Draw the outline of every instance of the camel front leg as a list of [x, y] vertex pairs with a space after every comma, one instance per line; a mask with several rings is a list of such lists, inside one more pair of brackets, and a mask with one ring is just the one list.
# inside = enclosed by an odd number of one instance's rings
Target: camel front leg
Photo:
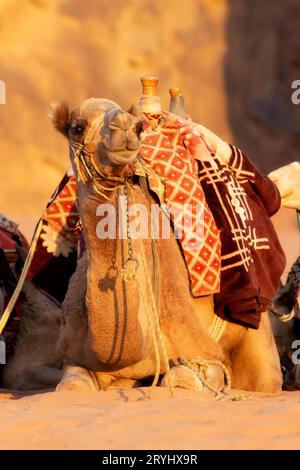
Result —
[[55, 388], [62, 378], [63, 373], [61, 369], [41, 364], [35, 364], [20, 370], [17, 363], [12, 362], [8, 364], [4, 370], [3, 377], [3, 383], [5, 387], [21, 390], [32, 390], [50, 388]]
[[279, 357], [267, 312], [262, 313], [261, 323], [258, 330], [249, 329], [243, 337], [238, 345], [234, 349], [231, 354], [232, 376], [232, 386], [236, 389], [269, 393], [276, 393], [281, 391], [282, 385], [282, 376]]
[[134, 379], [116, 377], [109, 373], [97, 372], [77, 366], [69, 364], [66, 364], [64, 368], [62, 379], [55, 389], [58, 391], [94, 391], [105, 390], [109, 388], [127, 389], [141, 386], [141, 383]]
[[26, 388], [38, 389], [43, 388], [52, 388], [56, 387], [61, 380], [64, 372], [60, 369], [55, 368], [43, 365], [40, 365], [31, 370], [29, 375], [30, 377], [30, 382], [28, 383]]

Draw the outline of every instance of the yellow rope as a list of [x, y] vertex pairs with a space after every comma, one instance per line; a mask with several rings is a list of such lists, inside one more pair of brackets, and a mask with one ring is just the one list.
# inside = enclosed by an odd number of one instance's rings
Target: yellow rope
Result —
[[160, 354], [159, 347], [156, 335], [155, 321], [149, 310], [149, 308], [146, 308], [147, 313], [148, 323], [149, 324], [152, 336], [153, 343], [155, 354], [155, 373], [153, 381], [151, 386], [154, 387], [157, 385], [159, 379], [161, 366]]
[[180, 358], [180, 363], [194, 371], [200, 379], [203, 384], [210, 390], [217, 394], [217, 395], [221, 393], [223, 389], [223, 385], [218, 389], [210, 385], [206, 377], [206, 371], [209, 366], [215, 365], [222, 368], [224, 373], [227, 384], [227, 388], [231, 390], [231, 379], [229, 370], [222, 361], [218, 360], [214, 360], [204, 359], [197, 357], [190, 360], [185, 360], [184, 358]]
[[156, 364], [154, 380], [153, 379], [152, 387], [157, 385], [160, 373], [161, 366], [160, 353], [159, 349], [161, 350], [163, 357], [165, 365], [167, 382], [171, 397], [175, 397], [172, 381], [169, 363], [169, 360], [164, 342], [161, 331], [159, 319], [159, 314], [156, 301], [154, 297], [152, 284], [148, 267], [145, 257], [144, 247], [142, 245], [141, 240], [142, 239], [138, 238], [140, 247], [140, 254], [142, 259], [142, 263], [146, 277], [146, 281], [149, 293], [150, 298], [151, 310], [147, 308], [148, 318], [148, 322], [151, 329], [156, 359]]
[[[159, 349], [160, 349], [165, 363], [167, 384], [170, 392], [171, 397], [175, 397], [173, 382], [167, 353], [160, 325], [159, 313], [153, 291], [152, 284], [148, 267], [145, 257], [144, 247], [142, 245], [141, 240], [139, 237], [140, 252], [150, 298], [151, 309], [147, 309], [148, 322], [150, 326], [152, 335], [156, 359], [156, 366], [154, 379], [152, 385], [152, 387], [156, 386], [159, 378], [161, 365]], [[210, 385], [206, 377], [206, 370], [211, 365], [217, 365], [223, 370], [227, 384], [227, 389], [231, 390], [231, 379], [229, 370], [220, 360], [207, 360], [200, 358], [195, 358], [189, 361], [180, 358], [180, 363], [195, 372], [202, 384], [215, 394], [212, 400], [218, 400], [229, 395], [223, 392], [224, 385], [218, 389]], [[226, 325], [225, 321], [217, 322], [218, 327], [217, 329], [219, 338], [224, 331]], [[235, 399], [240, 399], [242, 398], [235, 397]]]
[[[104, 193], [107, 192], [111, 192], [115, 191], [120, 188], [120, 184], [110, 187], [101, 184], [99, 179], [96, 180], [90, 171], [84, 158], [82, 152], [84, 146], [72, 143], [70, 145], [73, 151], [74, 155], [74, 162], [78, 172], [78, 177], [85, 185], [88, 180], [90, 180], [93, 188], [95, 192], [96, 192], [100, 195], [108, 201], [112, 199]], [[100, 176], [102, 173], [93, 160], [93, 166], [96, 170]], [[85, 152], [89, 157], [92, 161], [92, 155]], [[85, 176], [82, 171], [82, 166], [85, 172]], [[105, 179], [105, 175], [103, 174], [104, 179]]]
[[[143, 248], [141, 247], [141, 252], [142, 262], [144, 269], [149, 292], [150, 295], [151, 311], [150, 315], [148, 315], [153, 332], [153, 340], [156, 353], [157, 357], [157, 350], [159, 359], [156, 362], [156, 371], [154, 380], [152, 386], [156, 386], [160, 372], [160, 361], [159, 346], [162, 353], [165, 365], [167, 382], [171, 397], [175, 396], [174, 392], [174, 388], [172, 382], [171, 373], [169, 364], [169, 360], [164, 342], [161, 331], [159, 320], [159, 314], [156, 303], [153, 293], [152, 285], [148, 268], [147, 264], [145, 260], [145, 256]], [[147, 309], [148, 313], [150, 311]]]
[[207, 360], [200, 358], [195, 358], [189, 361], [182, 358], [180, 360], [181, 364], [190, 369], [195, 373], [203, 385], [209, 390], [215, 394], [210, 400], [218, 400], [224, 398], [228, 396], [228, 394], [224, 392], [224, 388], [223, 384], [219, 389], [212, 386], [207, 379], [206, 374], [207, 368], [212, 365], [215, 365], [221, 367], [224, 373], [227, 383], [228, 391], [231, 387], [231, 381], [230, 374], [228, 369], [221, 361], [217, 360]]
[[0, 320], [0, 335], [1, 335], [5, 327], [14, 308], [22, 289], [27, 276], [28, 271], [35, 252], [36, 247], [42, 227], [42, 223], [44, 222], [40, 219], [30, 245], [29, 251], [26, 258], [21, 274], [16, 287], [12, 296]]

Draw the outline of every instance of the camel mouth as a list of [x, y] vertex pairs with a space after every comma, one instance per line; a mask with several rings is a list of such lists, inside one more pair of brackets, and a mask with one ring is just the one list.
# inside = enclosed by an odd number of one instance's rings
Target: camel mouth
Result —
[[120, 151], [115, 151], [111, 152], [107, 151], [107, 156], [112, 163], [118, 165], [124, 165], [133, 163], [136, 159], [137, 157], [138, 151], [126, 150], [118, 150]]

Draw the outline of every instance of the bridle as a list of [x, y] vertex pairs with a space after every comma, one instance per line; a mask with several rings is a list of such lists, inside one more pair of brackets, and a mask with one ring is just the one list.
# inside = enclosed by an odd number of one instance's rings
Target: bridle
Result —
[[[96, 163], [93, 152], [89, 151], [87, 147], [92, 144], [95, 134], [100, 131], [104, 120], [104, 114], [95, 118], [90, 124], [82, 143], [79, 143], [70, 138], [70, 147], [73, 153], [74, 163], [78, 173], [78, 178], [85, 184], [90, 183], [93, 189], [105, 199], [111, 201], [114, 195], [117, 203], [118, 197], [121, 191], [125, 199], [125, 218], [127, 234], [128, 250], [128, 256], [124, 264], [123, 271], [123, 276], [126, 281], [136, 279], [137, 272], [139, 265], [138, 259], [134, 256], [132, 240], [130, 232], [129, 205], [129, 192], [132, 187], [130, 183], [132, 178], [132, 174], [120, 176], [111, 176], [104, 174]], [[103, 181], [110, 183], [112, 186], [103, 185]], [[106, 192], [110, 193], [108, 196]]]
[[[95, 135], [100, 130], [103, 125], [104, 117], [105, 112], [102, 115], [95, 118], [90, 124], [87, 132], [82, 142], [78, 142], [74, 139], [70, 139], [69, 144], [73, 154], [74, 161], [78, 174], [78, 178], [85, 184], [90, 183], [94, 191], [101, 195], [105, 200], [111, 200], [111, 197], [105, 193], [111, 193], [122, 186], [127, 184], [132, 175], [115, 176], [107, 175], [100, 169], [95, 160], [94, 156], [94, 152], [89, 151], [88, 148], [92, 143]], [[104, 181], [111, 184], [111, 186], [103, 185]]]

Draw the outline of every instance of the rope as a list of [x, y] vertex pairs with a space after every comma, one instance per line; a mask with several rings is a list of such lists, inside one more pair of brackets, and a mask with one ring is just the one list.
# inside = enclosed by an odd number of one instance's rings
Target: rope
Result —
[[195, 372], [200, 379], [203, 384], [207, 386], [210, 390], [218, 394], [223, 390], [223, 385], [218, 389], [209, 384], [206, 377], [206, 371], [209, 366], [214, 365], [221, 367], [224, 373], [228, 389], [231, 389], [231, 379], [229, 370], [222, 361], [218, 360], [212, 360], [204, 359], [197, 357], [190, 360], [186, 360], [183, 358], [179, 358], [180, 364], [185, 366], [189, 368]]
[[[153, 293], [153, 289], [150, 275], [148, 265], [145, 258], [145, 252], [139, 237], [140, 253], [146, 278], [146, 281], [150, 297], [150, 309], [146, 309], [152, 336], [156, 359], [155, 375], [153, 380], [152, 387], [157, 385], [160, 373], [161, 363], [159, 349], [160, 349], [165, 363], [167, 383], [171, 397], [175, 397], [173, 382], [169, 361], [160, 325], [159, 316], [159, 309]], [[212, 400], [217, 400], [229, 396], [223, 392], [223, 383], [219, 390], [209, 384], [205, 373], [209, 365], [217, 365], [223, 370], [227, 384], [228, 391], [231, 387], [231, 379], [229, 370], [220, 360], [207, 360], [200, 358], [195, 358], [189, 361], [186, 360], [181, 357], [179, 362], [195, 372], [202, 384], [215, 394]], [[225, 330], [227, 322], [216, 316], [215, 317], [210, 332], [213, 337], [220, 339]], [[146, 192], [147, 190], [144, 180], [140, 177], [141, 186]], [[156, 246], [153, 247], [154, 240], [152, 240], [152, 252], [157, 253]], [[245, 399], [235, 396], [230, 399]], [[156, 292], [156, 297], [159, 297], [159, 292]]]
[[[89, 179], [92, 184], [93, 190], [103, 197], [105, 199], [110, 201], [112, 199], [105, 193], [114, 191], [120, 188], [122, 184], [124, 184], [126, 178], [116, 177], [109, 177], [102, 173], [98, 166], [97, 167], [92, 154], [86, 151], [84, 144], [79, 144], [71, 140], [70, 145], [74, 155], [74, 161], [78, 174], [79, 179], [85, 184]], [[101, 184], [100, 181], [109, 181], [110, 183], [114, 183], [114, 185], [110, 187]], [[85, 173], [84, 175], [82, 171], [82, 166]]]
[[[145, 254], [142, 246], [141, 251], [142, 264], [144, 268], [146, 279], [147, 284], [150, 296], [151, 310], [147, 309], [148, 315], [148, 319], [152, 329], [153, 341], [157, 358], [156, 363], [156, 370], [154, 380], [152, 384], [152, 387], [156, 386], [157, 384], [160, 373], [160, 365], [161, 367], [159, 348], [161, 350], [165, 365], [166, 371], [167, 382], [171, 397], [175, 397], [170, 368], [169, 364], [169, 360], [163, 338], [160, 326], [159, 319], [159, 315], [157, 307], [153, 293], [151, 280], [148, 267], [145, 258]], [[139, 238], [140, 246], [141, 244], [140, 240]]]
[[276, 317], [276, 319], [283, 323], [287, 323], [295, 317], [296, 312], [294, 308], [293, 308], [291, 312], [287, 314], [282, 314], [276, 310], [274, 303], [272, 303], [268, 308], [271, 313]]
[[23, 287], [27, 276], [28, 271], [32, 261], [42, 227], [43, 220], [40, 219], [33, 236], [27, 256], [19, 279], [17, 285], [11, 298], [5, 310], [4, 311], [0, 320], [0, 335], [1, 335], [8, 321]]
[[[156, 386], [158, 382], [160, 374], [161, 364], [159, 346], [157, 339], [156, 332], [156, 327], [155, 314], [151, 315], [148, 308], [146, 308], [147, 314], [148, 324], [149, 324], [152, 336], [154, 349], [155, 353], [155, 373], [153, 382], [152, 387]], [[151, 287], [151, 283], [149, 281], [149, 273], [147, 268], [147, 264], [145, 260], [144, 250], [139, 239], [140, 251], [145, 272], [151, 300], [153, 301], [153, 295]], [[154, 300], [154, 309], [153, 311], [157, 310], [157, 306]], [[144, 299], [148, 296], [144, 295]], [[127, 206], [128, 208], [128, 201]], [[129, 195], [126, 196], [129, 197]], [[152, 306], [153, 309], [153, 303]]]
[[[153, 288], [149, 271], [145, 256], [145, 252], [139, 237], [140, 253], [145, 274], [147, 287], [149, 292], [151, 309], [146, 308], [148, 320], [151, 330], [156, 360], [155, 375], [151, 387], [155, 387], [157, 384], [160, 376], [161, 362], [160, 351], [161, 351], [165, 365], [167, 382], [170, 394], [171, 397], [175, 397], [168, 357], [160, 326], [159, 317], [159, 308], [158, 306], [159, 292], [156, 292], [157, 302], [155, 299], [153, 292]], [[153, 246], [154, 240], [152, 240], [152, 254], [156, 253], [156, 246]], [[146, 185], [142, 183], [143, 190], [148, 192]], [[159, 281], [159, 277], [157, 273], [156, 281]], [[145, 294], [144, 298], [146, 298]]]

